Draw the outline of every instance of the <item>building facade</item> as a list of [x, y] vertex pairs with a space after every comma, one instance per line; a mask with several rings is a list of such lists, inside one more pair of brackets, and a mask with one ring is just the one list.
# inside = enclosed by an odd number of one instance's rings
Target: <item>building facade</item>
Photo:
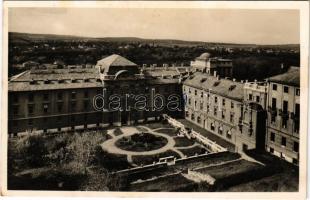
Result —
[[299, 158], [299, 139], [300, 117], [300, 72], [299, 68], [291, 67], [286, 73], [282, 74], [269, 78], [268, 109], [268, 127], [266, 141], [267, 139], [267, 151], [292, 163], [298, 164]]
[[228, 77], [232, 77], [233, 67], [233, 65], [232, 60], [228, 59], [219, 58], [215, 57], [210, 57], [212, 56], [208, 53], [203, 53], [193, 61], [191, 61], [191, 67], [196, 71], [205, 72], [205, 73], [213, 75], [215, 73], [220, 76], [219, 77], [223, 78]]
[[176, 118], [184, 118], [203, 128], [209, 132], [234, 145], [237, 152], [242, 152], [252, 149], [265, 150], [294, 164], [298, 164], [299, 156], [300, 91], [299, 83], [300, 79], [299, 68], [292, 67], [285, 73], [270, 78], [263, 82], [239, 82], [229, 79], [230, 71], [221, 71], [216, 67], [212, 67], [212, 62], [209, 54], [204, 53], [192, 65], [190, 69], [164, 66], [160, 67], [140, 67], [134, 63], [118, 55], [112, 55], [98, 61], [96, 66], [90, 68], [69, 66], [61, 69], [57, 66], [45, 68], [40, 67], [29, 70], [11, 78], [8, 93], [9, 100], [8, 119], [9, 134], [13, 134], [33, 132], [44, 133], [80, 130], [110, 126], [132, 125], [160, 119], [163, 113]]
[[29, 132], [37, 132], [41, 133], [80, 130], [113, 125], [118, 126], [131, 124], [153, 120], [158, 120], [162, 113], [177, 117], [181, 117], [183, 112], [181, 78], [181, 74], [176, 74], [173, 76], [168, 75], [164, 70], [160, 69], [153, 72], [162, 76], [156, 77], [143, 71], [134, 63], [118, 55], [113, 55], [98, 61], [96, 68], [79, 68], [75, 69], [71, 68], [59, 69], [55, 68], [43, 69], [34, 69], [27, 71], [12, 78], [9, 82], [9, 111], [8, 116], [9, 124], [9, 133], [13, 134]]

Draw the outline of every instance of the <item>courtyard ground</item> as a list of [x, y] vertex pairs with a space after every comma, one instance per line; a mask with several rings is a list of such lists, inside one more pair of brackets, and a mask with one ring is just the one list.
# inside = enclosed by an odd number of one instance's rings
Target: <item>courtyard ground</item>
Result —
[[[204, 153], [205, 149], [199, 144], [192, 140], [176, 136], [179, 131], [168, 124], [156, 123], [149, 123], [136, 126], [110, 127], [105, 130], [92, 131], [81, 133], [66, 133], [47, 137], [42, 135], [19, 138], [10, 138], [9, 145], [8, 174], [9, 178], [8, 185], [9, 189], [42, 190], [93, 190], [97, 191], [116, 190], [143, 191], [258, 191], [298, 191], [298, 168], [291, 165], [267, 153], [261, 152], [246, 152], [249, 156], [266, 165], [264, 168], [260, 164], [244, 160], [239, 154], [231, 152], [225, 152], [213, 154], [209, 154], [205, 157], [197, 158], [179, 162], [170, 166], [164, 165], [134, 174], [127, 174], [125, 178], [115, 179], [110, 172], [158, 162], [160, 157], [174, 156], [179, 159], [198, 154]], [[129, 151], [116, 147], [115, 142], [120, 139], [138, 132], [148, 132], [157, 136], [164, 137], [168, 142], [154, 150], [142, 152]], [[202, 174], [211, 175], [222, 183], [212, 189], [198, 182], [196, 177], [192, 177], [187, 174], [189, 169]], [[205, 132], [194, 124], [183, 122], [187, 125], [204, 134], [211, 139], [216, 139], [216, 143], [232, 148], [230, 144], [222, 139]]]

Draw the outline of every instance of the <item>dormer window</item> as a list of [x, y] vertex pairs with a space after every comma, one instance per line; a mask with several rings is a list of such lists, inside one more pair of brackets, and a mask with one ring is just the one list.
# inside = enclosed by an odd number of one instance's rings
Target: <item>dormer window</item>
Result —
[[232, 85], [229, 87], [229, 91], [231, 91], [236, 88], [236, 85]]
[[47, 79], [48, 80], [44, 80], [44, 84], [50, 84], [51, 82], [51, 81]]
[[73, 83], [77, 83], [78, 82], [77, 79], [72, 79], [71, 82]]
[[214, 82], [213, 86], [215, 87], [219, 85], [220, 83], [220, 81], [215, 81], [217, 82]]
[[65, 81], [63, 80], [58, 80], [58, 83], [65, 83]]
[[33, 80], [33, 79], [30, 81], [30, 85], [34, 85], [38, 83], [37, 80]]

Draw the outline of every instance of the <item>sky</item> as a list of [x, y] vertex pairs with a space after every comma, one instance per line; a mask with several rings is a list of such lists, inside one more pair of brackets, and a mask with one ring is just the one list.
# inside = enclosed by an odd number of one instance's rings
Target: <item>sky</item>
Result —
[[250, 10], [242, 9], [176, 9], [159, 8], [157, 9], [151, 8], [80, 8], [9, 8], [9, 32], [15, 32], [70, 35], [93, 37], [137, 37], [151, 39], [176, 39], [193, 41], [220, 42], [250, 44], [299, 44], [299, 10], [269, 9], [254, 9]]

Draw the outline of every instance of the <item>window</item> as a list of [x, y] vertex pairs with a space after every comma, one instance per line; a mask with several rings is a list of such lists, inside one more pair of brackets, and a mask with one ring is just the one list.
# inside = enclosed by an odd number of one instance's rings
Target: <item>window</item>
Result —
[[48, 93], [44, 93], [46, 94], [43, 94], [43, 99], [44, 101], [48, 101], [49, 100], [49, 96]]
[[231, 109], [235, 108], [234, 107], [234, 103], [232, 101], [231, 103]]
[[28, 125], [32, 126], [33, 124], [33, 120], [31, 119], [28, 120]]
[[75, 101], [71, 103], [71, 110], [74, 111], [76, 110], [76, 102]]
[[225, 106], [225, 99], [222, 99], [222, 106]]
[[186, 118], [187, 117], [189, 117], [189, 112], [187, 110], [185, 113]]
[[260, 96], [256, 96], [256, 102], [259, 103], [260, 101]]
[[84, 98], [88, 98], [89, 95], [87, 90], [86, 92], [85, 90], [84, 94]]
[[201, 97], [203, 97], [203, 92], [201, 92]]
[[229, 139], [231, 139], [231, 135], [232, 137], [231, 132], [229, 129], [226, 134], [226, 137]]
[[294, 141], [294, 143], [293, 148], [294, 152], [299, 152], [299, 143]]
[[199, 115], [197, 118], [197, 123], [200, 123], [201, 121], [201, 119]]
[[234, 123], [234, 114], [232, 113], [230, 113], [230, 122], [233, 123]]
[[283, 104], [283, 113], [287, 113], [288, 111], [288, 101], [285, 101], [284, 99]]
[[188, 99], [188, 104], [191, 105], [191, 98]]
[[13, 105], [13, 115], [18, 115], [19, 111], [19, 106], [15, 105], [14, 107]]
[[288, 86], [284, 86], [283, 89], [284, 93], [289, 93], [289, 87]]
[[62, 117], [61, 116], [57, 116], [56, 120], [57, 122], [61, 122], [62, 121]]
[[214, 107], [214, 116], [217, 116], [217, 109], [218, 108]]
[[211, 130], [214, 131], [215, 130], [214, 123], [211, 123]]
[[249, 100], [252, 100], [252, 94], [249, 94]]
[[34, 98], [34, 95], [32, 93], [28, 95], [28, 100], [29, 102], [33, 102]]
[[272, 153], [274, 153], [274, 149], [272, 148], [270, 148], [270, 153], [274, 154]]
[[296, 96], [300, 96], [300, 89], [298, 88], [296, 88], [295, 93]]
[[60, 91], [57, 95], [57, 99], [60, 100], [62, 100], [63, 96], [63, 95]]
[[223, 133], [223, 129], [221, 125], [218, 129], [218, 132], [221, 136]]
[[217, 104], [217, 100], [218, 100], [216, 96], [214, 99], [215, 104], [216, 102]]
[[89, 101], [88, 103], [87, 99], [85, 102], [84, 100], [84, 110], [88, 110]]
[[76, 92], [72, 92], [71, 94], [71, 98], [74, 99], [76, 99]]
[[195, 118], [194, 114], [191, 114], [191, 120], [194, 120]]
[[298, 133], [299, 131], [299, 125], [300, 111], [300, 104], [295, 104], [295, 111], [294, 115], [295, 113], [294, 128], [294, 132]]
[[277, 84], [272, 84], [272, 90], [277, 91]]
[[196, 99], [194, 102], [194, 107], [196, 110], [197, 103]]
[[270, 134], [270, 141], [275, 142], [275, 134], [276, 133], [272, 132]]
[[32, 105], [28, 105], [28, 112], [29, 114], [33, 114], [34, 110], [34, 106]]
[[275, 110], [277, 106], [276, 103], [276, 98], [272, 98], [272, 109]]
[[284, 137], [282, 137], [281, 144], [282, 146], [286, 146], [286, 138]]
[[295, 106], [295, 114], [296, 118], [298, 118], [299, 120], [300, 114], [300, 104], [296, 103]]
[[13, 96], [13, 103], [18, 103], [18, 99], [19, 101], [18, 97], [18, 96], [19, 95], [15, 94]]
[[222, 119], [225, 119], [225, 113], [226, 112], [222, 111]]
[[48, 104], [44, 104], [43, 107], [43, 109], [44, 113], [48, 113]]
[[197, 95], [197, 90], [195, 90], [195, 95]]
[[63, 104], [62, 103], [58, 103], [57, 107], [58, 111], [58, 112], [62, 112], [63, 106]]
[[203, 110], [203, 102], [200, 102], [200, 109]]

